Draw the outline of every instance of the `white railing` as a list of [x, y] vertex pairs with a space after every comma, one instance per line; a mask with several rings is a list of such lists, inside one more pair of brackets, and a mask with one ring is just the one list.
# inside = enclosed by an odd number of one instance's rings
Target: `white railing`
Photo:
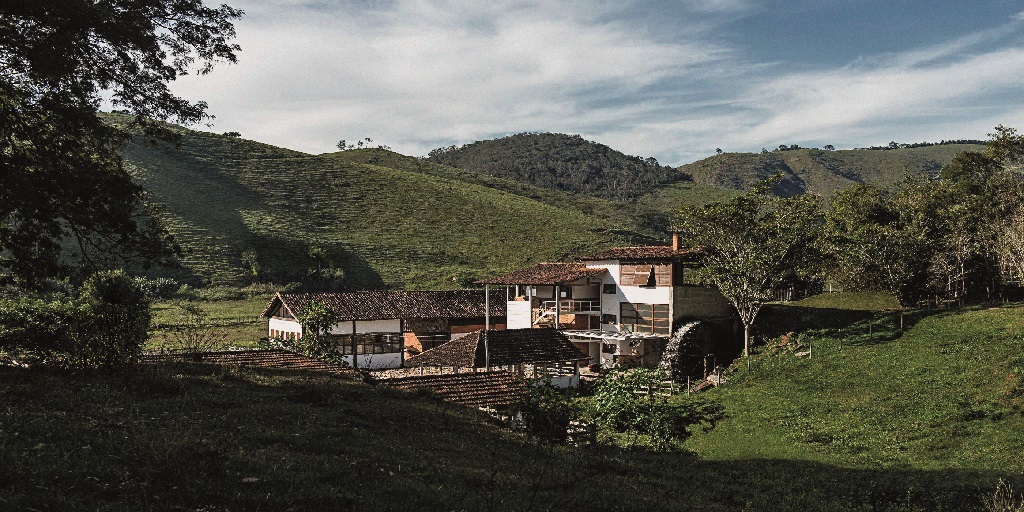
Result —
[[565, 314], [578, 313], [601, 313], [601, 304], [599, 300], [578, 300], [566, 299], [558, 301], [544, 301], [542, 304], [542, 309], [552, 312], [556, 310], [556, 302], [561, 313]]

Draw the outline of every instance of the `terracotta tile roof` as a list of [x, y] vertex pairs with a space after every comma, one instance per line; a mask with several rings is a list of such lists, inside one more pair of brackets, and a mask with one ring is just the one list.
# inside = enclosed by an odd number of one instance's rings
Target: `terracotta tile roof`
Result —
[[491, 366], [517, 365], [527, 363], [550, 363], [589, 360], [588, 356], [575, 347], [562, 332], [554, 329], [527, 329], [518, 329], [477, 331], [411, 357], [406, 360], [407, 365], [446, 366], [465, 368], [486, 368], [486, 357], [485, 336], [488, 341]]
[[526, 390], [524, 382], [512, 373], [504, 371], [486, 372], [437, 375], [414, 376], [390, 379], [383, 379], [376, 382], [380, 385], [409, 391], [419, 389], [426, 389], [445, 400], [473, 407], [490, 407], [516, 404]]
[[318, 360], [296, 353], [285, 350], [273, 349], [265, 350], [219, 351], [201, 353], [201, 358], [197, 359], [192, 354], [176, 353], [163, 353], [145, 354], [141, 356], [140, 361], [146, 364], [153, 364], [165, 362], [196, 362], [207, 364], [280, 369], [306, 370], [338, 374], [352, 375], [355, 373], [349, 368], [342, 365]]
[[[283, 302], [295, 317], [301, 316], [304, 309], [313, 302], [321, 302], [342, 316], [341, 320], [427, 319], [438, 318], [456, 319], [483, 318], [485, 314], [484, 290], [453, 290], [449, 291], [367, 291], [336, 293], [302, 293], [296, 294], [276, 293], [261, 315], [267, 318]], [[490, 312], [493, 317], [502, 317], [506, 315], [506, 297], [503, 291], [491, 291]]]
[[583, 260], [633, 260], [656, 259], [662, 260], [669, 259], [673, 260], [680, 259], [687, 259], [693, 257], [697, 251], [690, 248], [685, 248], [677, 250], [673, 249], [672, 246], [638, 246], [636, 247], [621, 247], [613, 248], [579, 258]]
[[584, 263], [575, 262], [571, 263], [541, 263], [497, 277], [477, 281], [477, 284], [522, 285], [552, 285], [566, 283], [589, 277], [597, 276], [607, 270], [602, 268], [588, 268]]

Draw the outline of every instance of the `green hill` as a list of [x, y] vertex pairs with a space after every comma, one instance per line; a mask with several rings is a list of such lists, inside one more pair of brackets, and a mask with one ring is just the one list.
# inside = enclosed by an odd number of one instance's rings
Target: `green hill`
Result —
[[529, 191], [502, 184], [505, 190], [459, 176], [459, 172], [431, 164], [418, 167], [423, 161], [389, 153], [386, 161], [360, 162], [349, 152], [313, 156], [229, 136], [177, 129], [182, 138], [179, 147], [152, 146], [137, 138], [123, 152], [130, 170], [147, 191], [184, 251], [184, 269], [172, 274], [177, 278], [237, 284], [247, 279], [241, 253], [254, 250], [265, 277], [280, 282], [300, 280], [315, 263], [308, 253], [311, 246], [323, 247], [333, 264], [343, 270], [346, 288], [404, 287], [419, 288], [448, 288], [464, 286], [472, 280], [542, 260], [555, 260], [623, 241], [628, 228], [587, 213], [586, 201], [560, 203], [556, 197], [529, 197]]
[[605, 199], [628, 200], [644, 195], [672, 183], [688, 180], [687, 176], [659, 163], [652, 158], [645, 159], [626, 155], [601, 144], [585, 140], [578, 135], [543, 133], [523, 133], [492, 140], [479, 141], [459, 147], [440, 148], [430, 152], [429, 157], [431, 161], [489, 176], [505, 178], [541, 187]]
[[809, 192], [828, 197], [834, 190], [846, 188], [857, 183], [870, 183], [888, 187], [899, 182], [908, 174], [934, 174], [958, 153], [969, 150], [980, 150], [983, 146], [971, 144], [945, 144], [924, 147], [879, 150], [865, 149], [826, 151], [815, 149], [801, 149], [760, 153], [725, 153], [678, 167], [678, 171], [692, 176], [695, 182], [738, 190], [745, 190], [756, 181], [781, 173], [785, 177], [776, 189], [777, 194], [788, 195]]

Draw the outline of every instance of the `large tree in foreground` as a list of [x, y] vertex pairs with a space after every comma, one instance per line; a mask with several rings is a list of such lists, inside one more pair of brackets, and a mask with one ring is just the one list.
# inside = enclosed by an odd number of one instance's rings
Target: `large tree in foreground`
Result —
[[751, 191], [727, 202], [718, 202], [698, 207], [686, 207], [680, 211], [677, 230], [691, 245], [699, 248], [700, 268], [697, 273], [706, 282], [714, 284], [735, 308], [744, 326], [744, 356], [749, 354], [751, 329], [764, 303], [773, 300], [775, 293], [787, 280], [812, 273], [818, 260], [814, 242], [819, 230], [820, 200], [815, 196], [803, 195], [786, 198], [776, 197], [769, 192], [775, 182], [770, 180], [756, 184]]
[[62, 272], [64, 242], [71, 240], [80, 261], [90, 266], [96, 256], [113, 253], [153, 261], [169, 256], [168, 240], [160, 227], [143, 215], [144, 194], [123, 168], [119, 151], [128, 139], [125, 131], [103, 122], [97, 113], [103, 99], [134, 115], [134, 123], [156, 135], [159, 120], [190, 124], [207, 119], [206, 104], [189, 102], [170, 93], [168, 83], [193, 70], [205, 74], [216, 61], [234, 61], [238, 47], [229, 43], [234, 34], [232, 23], [242, 12], [226, 6], [208, 8], [199, 0], [6, 0], [0, 3], [0, 200], [0, 273], [31, 286]]

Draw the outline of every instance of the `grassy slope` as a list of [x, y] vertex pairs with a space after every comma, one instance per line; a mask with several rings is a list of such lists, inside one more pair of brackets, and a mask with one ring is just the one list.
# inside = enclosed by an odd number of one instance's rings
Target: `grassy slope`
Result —
[[[813, 359], [794, 357], [790, 351], [766, 349], [752, 359], [751, 371], [739, 370], [728, 385], [710, 393], [725, 404], [732, 417], [711, 433], [693, 438], [690, 446], [702, 456], [712, 460], [767, 459], [803, 460], [856, 468], [916, 468], [924, 470], [993, 470], [1024, 477], [1024, 307], [1010, 307], [948, 312], [926, 312], [908, 316], [908, 330], [899, 333], [897, 315], [884, 313], [834, 314], [841, 309], [821, 309], [829, 302], [818, 298], [806, 305], [777, 309], [767, 317], [768, 327], [782, 333], [780, 325], [801, 317], [817, 318], [817, 330], [803, 332], [801, 343], [813, 342]], [[863, 296], [854, 300], [856, 309], [868, 309]]]
[[274, 271], [302, 271], [312, 264], [307, 255], [309, 245], [324, 246], [334, 261], [345, 269], [350, 288], [401, 286], [424, 288], [459, 287], [478, 277], [512, 269], [539, 260], [555, 260], [621, 241], [608, 224], [572, 208], [559, 208], [543, 202], [447, 176], [351, 162], [332, 154], [312, 156], [211, 133], [184, 131], [180, 149], [160, 149], [133, 142], [125, 153], [139, 181], [151, 192], [186, 251], [185, 266], [208, 280], [238, 282], [243, 276], [239, 263], [242, 251], [255, 248], [263, 265]]
[[678, 170], [692, 175], [695, 182], [741, 190], [748, 188], [753, 182], [780, 173], [786, 176], [777, 191], [785, 194], [811, 192], [828, 197], [834, 190], [846, 188], [856, 183], [871, 183], [883, 186], [891, 186], [902, 180], [907, 173], [932, 173], [950, 161], [957, 153], [968, 150], [979, 150], [983, 146], [971, 145], [942, 145], [926, 147], [889, 150], [850, 150], [828, 151], [805, 149], [789, 151], [774, 151], [766, 154], [744, 153], [726, 153], [681, 166]]
[[[402, 394], [325, 376], [182, 365], [145, 369], [122, 376], [100, 373], [68, 374], [0, 367], [0, 466], [0, 509], [71, 510], [876, 510], [958, 510], [979, 508], [981, 494], [990, 493], [998, 479], [1016, 474], [1011, 468], [978, 469], [972, 464], [946, 463], [944, 469], [923, 469], [912, 466], [856, 467], [800, 457], [704, 459], [683, 453], [663, 454], [603, 447], [556, 449], [536, 445], [492, 426], [477, 413], [421, 396]], [[736, 421], [749, 416], [736, 401], [729, 401]], [[765, 430], [757, 438], [788, 440], [775, 430]]]
[[403, 155], [380, 149], [362, 149], [332, 153], [328, 157], [345, 162], [378, 165], [479, 185], [523, 197], [560, 208], [583, 213], [598, 218], [618, 235], [622, 236], [626, 242], [634, 244], [660, 243], [659, 234], [636, 229], [637, 222], [635, 208], [612, 200], [570, 193], [471, 171], [438, 164], [428, 160]]

